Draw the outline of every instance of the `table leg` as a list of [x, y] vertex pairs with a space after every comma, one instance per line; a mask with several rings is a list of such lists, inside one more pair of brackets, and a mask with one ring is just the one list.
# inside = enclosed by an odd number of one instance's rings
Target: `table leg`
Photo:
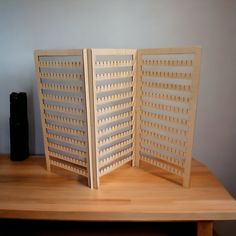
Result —
[[200, 221], [198, 222], [197, 223], [197, 236], [213, 236], [213, 221]]

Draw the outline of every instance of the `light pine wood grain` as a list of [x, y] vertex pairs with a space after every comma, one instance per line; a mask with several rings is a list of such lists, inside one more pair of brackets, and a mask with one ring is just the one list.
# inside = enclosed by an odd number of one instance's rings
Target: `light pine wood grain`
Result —
[[193, 159], [192, 166], [192, 183], [191, 188], [183, 188], [177, 184], [169, 181], [171, 175], [164, 171], [147, 164], [141, 162], [141, 168], [131, 168], [128, 164], [100, 178], [101, 185], [98, 190], [92, 190], [87, 187], [87, 178], [81, 176], [79, 178], [68, 172], [63, 171], [53, 166], [53, 172], [48, 172], [45, 168], [45, 159], [40, 157], [31, 157], [23, 162], [11, 162], [8, 156], [0, 156], [0, 218], [37, 219], [72, 220], [119, 221], [204, 221], [227, 220], [236, 220], [236, 202], [206, 167]]

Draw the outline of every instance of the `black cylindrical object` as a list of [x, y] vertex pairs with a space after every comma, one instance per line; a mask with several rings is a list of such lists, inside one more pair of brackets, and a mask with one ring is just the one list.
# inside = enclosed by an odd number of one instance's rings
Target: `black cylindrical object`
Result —
[[10, 157], [12, 161], [18, 161], [25, 160], [29, 155], [29, 146], [28, 127], [27, 106], [27, 97], [26, 93], [20, 92], [22, 93], [16, 93], [14, 92], [10, 94], [10, 148], [11, 154], [10, 152]]

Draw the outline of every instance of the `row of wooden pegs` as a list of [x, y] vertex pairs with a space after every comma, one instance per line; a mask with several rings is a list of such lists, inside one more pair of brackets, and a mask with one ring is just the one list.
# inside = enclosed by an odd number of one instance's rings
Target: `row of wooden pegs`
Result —
[[[155, 114], [151, 112], [145, 111], [141, 111], [141, 115], [145, 117], [150, 118], [161, 120], [165, 122], [171, 122], [175, 124], [180, 125], [186, 129], [188, 128], [188, 125], [189, 121], [185, 119], [181, 119], [173, 116], [160, 114]], [[185, 126], [187, 127], [184, 127]]]
[[157, 143], [152, 140], [150, 140], [145, 137], [141, 137], [141, 143], [144, 144], [148, 145], [149, 147], [153, 148], [157, 151], [160, 150], [165, 151], [169, 153], [175, 154], [179, 157], [183, 157], [185, 156], [185, 152], [183, 151], [178, 150], [174, 147], [171, 147], [165, 144], [166, 145], [158, 143]]
[[135, 61], [129, 60], [121, 60], [119, 61], [97, 61], [96, 60], [95, 65], [97, 68], [102, 67], [100, 68], [105, 67], [126, 67], [133, 66], [134, 62]]
[[146, 130], [141, 129], [141, 135], [144, 135], [146, 137], [150, 137], [154, 139], [154, 140], [158, 140], [162, 141], [175, 145], [183, 147], [186, 147], [186, 141], [181, 139], [178, 139], [174, 136], [169, 136], [165, 135], [155, 132], [155, 130], [150, 130], [152, 131]]
[[174, 90], [183, 91], [191, 91], [192, 87], [191, 85], [177, 84], [166, 83], [154, 82], [148, 82], [144, 81], [142, 84], [143, 87], [155, 88], [162, 89]]
[[60, 125], [50, 124], [46, 123], [45, 125], [47, 130], [50, 130], [66, 134], [77, 135], [80, 137], [84, 137], [86, 134], [86, 132], [82, 130], [80, 130], [64, 127]]
[[114, 125], [107, 128], [105, 128], [101, 130], [98, 131], [98, 136], [101, 136], [99, 137], [106, 135], [107, 135], [114, 132], [124, 128], [131, 127], [133, 125], [133, 121], [129, 121], [125, 122], [122, 122], [124, 123]]
[[85, 147], [87, 146], [87, 142], [83, 141], [73, 138], [66, 137], [61, 135], [57, 135], [52, 133], [48, 133], [47, 136], [48, 138], [58, 141], [70, 144], [76, 145], [78, 146]]
[[190, 110], [189, 108], [185, 108], [177, 107], [169, 105], [156, 103], [148, 102], [144, 102], [143, 100], [142, 105], [142, 106], [146, 107], [153, 108], [166, 111], [175, 112], [175, 113], [188, 114]]
[[113, 101], [125, 99], [132, 98], [133, 94], [131, 91], [129, 92], [125, 92], [121, 93], [108, 96], [104, 96], [100, 97], [97, 98], [97, 103], [98, 105], [110, 102], [115, 102]]
[[77, 119], [75, 119], [67, 117], [56, 115], [46, 113], [45, 116], [45, 118], [49, 121], [55, 121], [66, 124], [70, 125], [74, 125], [78, 126], [83, 127], [86, 125], [86, 121], [81, 120]]
[[133, 111], [128, 111], [130, 112], [124, 112], [117, 115], [112, 116], [103, 118], [104, 119], [99, 119], [98, 121], [98, 125], [102, 125], [107, 124], [109, 123], [118, 121], [122, 119], [130, 117], [132, 120], [133, 115]]
[[74, 154], [79, 156], [80, 157], [87, 157], [87, 153], [73, 148], [64, 146], [65, 145], [60, 145], [52, 142], [48, 142], [48, 146], [52, 148], [54, 148], [61, 151], [71, 153], [69, 154]]
[[84, 102], [84, 98], [77, 97], [67, 96], [56, 95], [48, 94], [43, 94], [43, 98], [46, 100], [54, 101], [58, 102], [69, 103], [82, 103]]
[[122, 157], [123, 156], [125, 156], [132, 153], [130, 152], [133, 152], [133, 147], [129, 147], [114, 154], [110, 155], [107, 157], [99, 160], [99, 168], [101, 168], [110, 163]]
[[[141, 155], [140, 159], [143, 161], [144, 161], [158, 167], [167, 171], [178, 176], [183, 177], [184, 173], [183, 170], [173, 166], [174, 165], [170, 165], [160, 161], [158, 159], [154, 160], [154, 159], [146, 157], [142, 155]], [[162, 156], [157, 156], [160, 157]]]
[[50, 159], [50, 165], [51, 165], [62, 168], [63, 169], [64, 169], [77, 174], [80, 175], [87, 177], [88, 177], [87, 171], [85, 170], [83, 170], [79, 168], [77, 168], [73, 166], [66, 164], [53, 160]]
[[99, 175], [101, 176], [106, 174], [123, 165], [128, 162], [132, 160], [133, 158], [134, 157], [131, 156], [127, 157], [119, 161], [115, 162], [111, 164], [106, 167], [101, 168], [99, 171]]
[[184, 79], [192, 79], [192, 73], [190, 72], [175, 72], [159, 71], [151, 71], [143, 70], [142, 72], [142, 76], [147, 77], [158, 77], [167, 78]]
[[85, 167], [87, 168], [87, 164], [86, 159], [83, 161], [78, 159], [72, 158], [62, 154], [52, 151], [48, 151], [49, 156], [55, 158], [62, 160], [67, 161], [80, 166]]
[[42, 89], [53, 90], [67, 92], [81, 92], [85, 89], [84, 88], [83, 86], [71, 85], [54, 84], [49, 84], [43, 83], [41, 84], [42, 88]]
[[145, 127], [149, 127], [165, 131], [172, 133], [174, 133], [176, 135], [186, 136], [188, 132], [188, 131], [177, 129], [179, 128], [169, 127], [169, 126], [157, 123], [155, 123], [148, 121], [141, 120], [141, 124]]
[[133, 132], [133, 130], [127, 130], [129, 131], [125, 131], [112, 136], [110, 136], [107, 138], [103, 139], [99, 141], [98, 142], [99, 147], [104, 146], [102, 145], [108, 144], [110, 143], [118, 140], [128, 136], [131, 136]]
[[67, 73], [69, 74], [64, 73], [44, 72], [40, 72], [39, 76], [41, 79], [62, 80], [84, 80], [84, 78], [83, 74], [79, 73]]
[[104, 80], [109, 79], [107, 80], [112, 79], [127, 78], [133, 77], [134, 73], [133, 71], [122, 71], [124, 72], [119, 72], [103, 73], [96, 73], [96, 77], [97, 81], [99, 81], [103, 79], [106, 79]]
[[130, 139], [132, 138], [128, 139], [124, 141], [118, 143], [110, 147], [105, 148], [101, 151], [98, 152], [99, 157], [102, 157], [104, 155], [117, 150], [118, 149], [119, 149], [127, 145], [132, 144], [132, 139]]
[[96, 87], [96, 91], [97, 93], [102, 92], [106, 92], [116, 90], [120, 90], [129, 88], [132, 89], [133, 83], [131, 82], [120, 82], [122, 83], [110, 84], [99, 86]]
[[98, 115], [100, 115], [114, 112], [125, 109], [132, 108], [133, 106], [133, 102], [128, 102], [124, 103], [111, 106], [98, 109], [97, 108]]
[[[169, 164], [175, 165], [181, 168], [183, 168], [185, 163], [185, 159], [183, 157], [182, 160], [180, 160], [176, 158], [168, 156], [164, 154], [161, 154], [156, 148], [155, 150], [149, 149], [145, 147], [141, 147], [141, 153], [148, 155], [150, 158], [150, 159], [154, 158], [159, 159], [166, 162], [167, 163], [171, 163]], [[148, 158], [147, 155], [146, 157]]]
[[39, 67], [44, 68], [44, 67], [49, 68], [70, 68], [79, 67], [83, 64], [79, 61], [39, 61]]
[[158, 60], [142, 60], [142, 64], [144, 65], [161, 66], [191, 66], [193, 65], [193, 61], [191, 60], [165, 60], [159, 59], [161, 60], [156, 59]]
[[81, 117], [84, 113], [84, 111], [85, 110], [76, 108], [70, 107], [68, 107], [56, 105], [44, 104], [43, 106], [45, 110], [57, 111], [58, 112], [69, 114], [74, 114], [81, 115]]
[[191, 101], [191, 96], [187, 96], [173, 95], [165, 93], [160, 93], [148, 92], [145, 91], [142, 93], [142, 97], [148, 97], [164, 100], [168, 100], [177, 102], [188, 103]]

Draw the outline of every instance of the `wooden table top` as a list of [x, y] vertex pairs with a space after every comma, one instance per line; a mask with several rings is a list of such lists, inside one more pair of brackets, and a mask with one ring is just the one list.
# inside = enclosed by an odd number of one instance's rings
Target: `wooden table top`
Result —
[[139, 169], [126, 165], [107, 175], [101, 178], [101, 185], [99, 190], [92, 190], [86, 186], [86, 180], [63, 171], [63, 173], [57, 170], [53, 173], [47, 172], [45, 166], [45, 159], [40, 157], [31, 157], [25, 161], [21, 162], [11, 162], [8, 156], [1, 155], [0, 158], [0, 218], [37, 219], [69, 220], [116, 221], [186, 221], [215, 220], [236, 220], [236, 202], [206, 167], [197, 161], [193, 161], [192, 175], [191, 180], [191, 188], [184, 188], [180, 185], [167, 180], [170, 176], [155, 168], [142, 163]]

